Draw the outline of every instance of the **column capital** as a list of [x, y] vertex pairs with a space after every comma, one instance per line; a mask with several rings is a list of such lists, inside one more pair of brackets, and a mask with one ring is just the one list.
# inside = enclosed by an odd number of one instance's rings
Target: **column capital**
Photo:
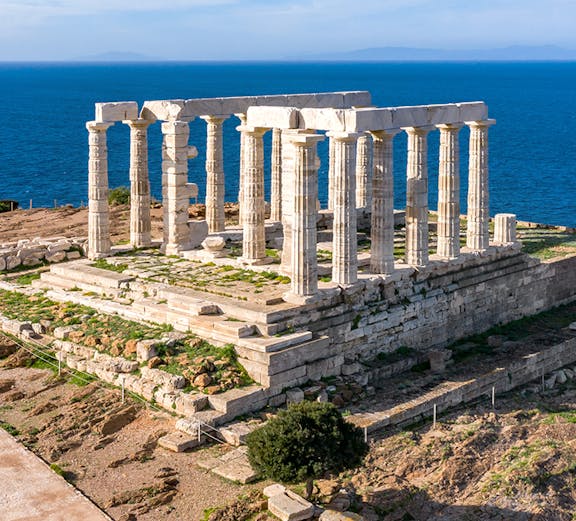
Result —
[[154, 123], [154, 121], [141, 118], [134, 120], [123, 120], [122, 123], [125, 124], [131, 128], [140, 129], [146, 129], [150, 124]]
[[409, 134], [424, 135], [432, 131], [436, 130], [436, 126], [432, 125], [427, 125], [429, 126], [407, 127], [402, 127], [401, 131], [402, 130]]
[[270, 130], [269, 128], [261, 127], [254, 127], [246, 125], [240, 125], [235, 129], [238, 131], [248, 135], [263, 136], [266, 132]]
[[174, 120], [162, 122], [161, 126], [161, 130], [163, 134], [175, 133], [176, 134], [184, 133], [189, 131], [189, 122], [180, 120]]
[[468, 121], [464, 122], [466, 125], [472, 128], [486, 128], [491, 126], [495, 124], [497, 120], [493, 119], [486, 119], [488, 120]]
[[208, 123], [219, 124], [223, 123], [224, 121], [230, 117], [230, 115], [202, 115], [204, 116], [200, 116], [200, 118]]
[[326, 136], [337, 141], [354, 141], [364, 134], [361, 132], [356, 132], [334, 131], [326, 132]]
[[234, 113], [235, 118], [236, 117], [240, 120], [241, 124], [241, 125], [245, 125], [247, 120], [247, 114], [245, 113]]
[[311, 146], [325, 139], [324, 135], [312, 133], [288, 133], [284, 131], [282, 133], [286, 135], [286, 142], [287, 142], [295, 146]]
[[105, 131], [110, 127], [114, 125], [114, 122], [103, 122], [93, 121], [89, 121], [87, 122], [86, 123], [86, 127], [89, 132], [98, 132]]
[[372, 134], [373, 139], [376, 139], [381, 140], [385, 138], [392, 138], [402, 131], [402, 129], [398, 128], [397, 129], [377, 130], [373, 130], [368, 132], [371, 136]]
[[435, 127], [442, 131], [459, 131], [464, 125], [464, 123], [460, 122], [456, 122], [458, 123], [449, 123], [439, 124]]

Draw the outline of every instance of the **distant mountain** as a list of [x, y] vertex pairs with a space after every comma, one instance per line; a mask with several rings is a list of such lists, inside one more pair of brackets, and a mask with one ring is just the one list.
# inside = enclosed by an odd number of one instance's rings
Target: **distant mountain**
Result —
[[76, 58], [74, 61], [104, 62], [134, 62], [157, 61], [163, 61], [162, 58], [148, 56], [143, 54], [131, 52], [124, 52], [110, 51], [98, 54], [85, 56]]
[[469, 50], [453, 50], [398, 47], [386, 47], [370, 48], [351, 51], [301, 56], [297, 60], [316, 61], [576, 61], [576, 50], [571, 50], [552, 45], [543, 46], [511, 46], [502, 48]]

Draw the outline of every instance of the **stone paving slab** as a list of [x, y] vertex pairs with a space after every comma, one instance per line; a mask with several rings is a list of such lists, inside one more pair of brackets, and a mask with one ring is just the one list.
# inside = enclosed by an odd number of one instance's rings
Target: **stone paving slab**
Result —
[[0, 518], [4, 521], [68, 521], [72, 520], [93, 521], [112, 521], [109, 517], [63, 479], [52, 471], [44, 462], [22, 446], [7, 433], [0, 429], [0, 494]]

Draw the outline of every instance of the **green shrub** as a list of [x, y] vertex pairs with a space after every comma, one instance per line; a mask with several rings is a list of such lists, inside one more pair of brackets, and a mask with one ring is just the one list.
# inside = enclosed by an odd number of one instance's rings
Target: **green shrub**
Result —
[[248, 456], [251, 463], [264, 477], [287, 483], [307, 480], [307, 495], [312, 493], [312, 480], [328, 473], [335, 473], [358, 466], [369, 449], [364, 441], [361, 429], [345, 421], [339, 411], [331, 404], [305, 401], [290, 406], [286, 411], [282, 411], [265, 425], [247, 436]]
[[109, 204], [113, 206], [125, 205], [130, 203], [130, 188], [123, 186], [121, 186], [110, 190], [108, 198]]

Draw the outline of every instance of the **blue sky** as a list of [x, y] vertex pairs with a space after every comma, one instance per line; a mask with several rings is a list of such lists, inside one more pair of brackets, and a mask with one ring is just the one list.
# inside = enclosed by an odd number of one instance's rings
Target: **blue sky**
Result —
[[199, 60], [271, 59], [384, 46], [429, 47], [438, 48], [491, 48], [512, 45], [534, 45], [553, 44], [576, 50], [576, 0], [0, 0], [0, 60], [52, 60], [69, 59], [111, 51], [136, 52], [160, 58]]

